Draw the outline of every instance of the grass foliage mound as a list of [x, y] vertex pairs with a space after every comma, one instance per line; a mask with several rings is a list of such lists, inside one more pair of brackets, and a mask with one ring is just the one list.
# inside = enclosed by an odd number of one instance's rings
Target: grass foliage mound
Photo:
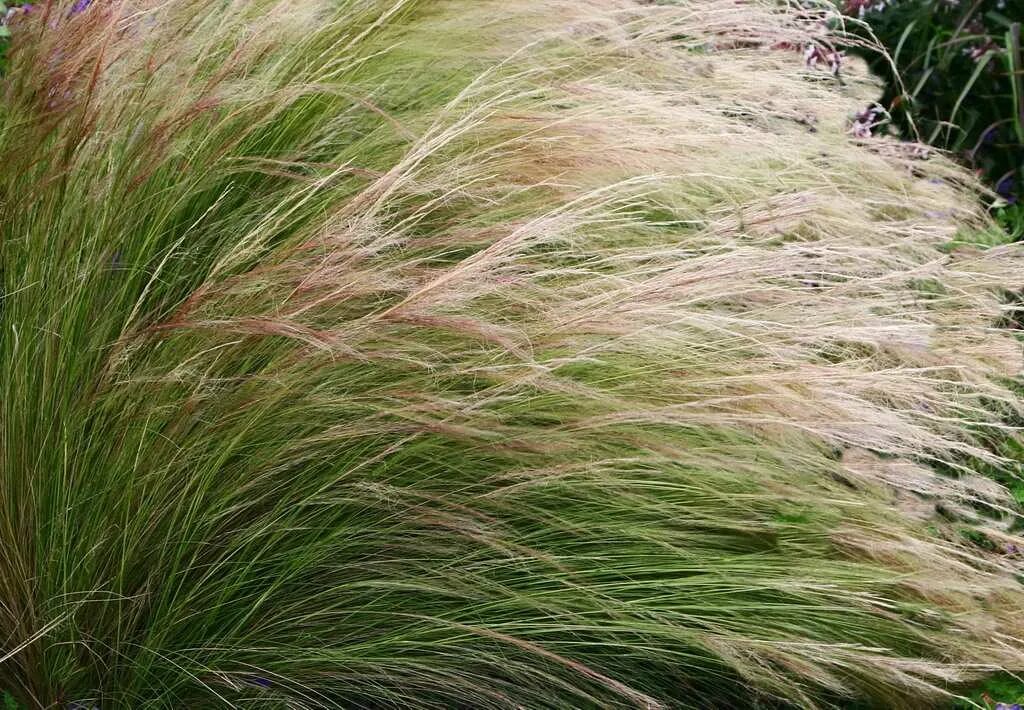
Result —
[[971, 675], [1024, 666], [1024, 598], [1010, 559], [978, 547], [933, 510], [957, 505], [993, 521], [1014, 506], [1006, 489], [969, 471], [967, 462], [1002, 465], [986, 445], [1021, 408], [1005, 379], [1019, 371], [1020, 347], [996, 323], [1006, 315], [999, 291], [1022, 272], [1018, 250], [967, 245], [965, 235], [985, 226], [956, 167], [887, 140], [851, 138], [847, 118], [877, 89], [861, 75], [836, 79], [803, 64], [799, 49], [822, 31], [821, 16], [753, 0], [689, 0], [668, 4], [630, 0], [101, 0], [39, 3], [10, 21], [14, 39], [0, 93], [0, 686], [29, 708], [743, 707], [745, 703], [930, 706]]

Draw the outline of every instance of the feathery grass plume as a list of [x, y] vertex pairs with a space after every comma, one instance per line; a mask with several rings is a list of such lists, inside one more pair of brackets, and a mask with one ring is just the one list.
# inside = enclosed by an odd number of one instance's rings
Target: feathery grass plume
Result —
[[955, 167], [883, 139], [852, 139], [847, 119], [877, 88], [854, 70], [842, 87], [793, 52], [822, 33], [821, 13], [758, 1], [692, 0], [668, 4], [622, 0], [232, 0], [97, 0], [83, 7], [51, 0], [16, 21], [9, 72], [0, 85], [0, 685], [29, 707], [655, 707], [846, 704], [850, 699], [917, 708], [942, 701], [961, 678], [1024, 665], [1021, 591], [1012, 562], [969, 545], [931, 514], [936, 501], [1011, 512], [1007, 490], [967, 475], [965, 460], [1001, 465], [984, 443], [1021, 407], [1005, 380], [1019, 371], [1020, 347], [993, 326], [1004, 312], [998, 292], [1021, 272], [1018, 249], [970, 247], [960, 236], [983, 224]]

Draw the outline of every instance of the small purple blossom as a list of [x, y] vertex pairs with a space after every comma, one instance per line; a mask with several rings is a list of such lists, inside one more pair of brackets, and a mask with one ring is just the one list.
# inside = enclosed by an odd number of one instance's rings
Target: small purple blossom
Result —
[[873, 130], [879, 123], [881, 118], [884, 114], [884, 110], [876, 105], [873, 105], [858, 113], [855, 117], [850, 130], [855, 138], [868, 138], [872, 136]]
[[816, 44], [809, 44], [805, 50], [804, 55], [805, 66], [812, 69], [817, 67], [819, 62], [827, 64], [830, 72], [833, 76], [838, 76], [841, 69], [844, 57], [843, 53], [830, 48], [825, 48]]
[[1015, 185], [1014, 177], [1012, 173], [1007, 173], [998, 180], [995, 187], [995, 192], [1004, 200], [1010, 204], [1014, 204], [1017, 200], [1017, 196], [1014, 191]]
[[985, 42], [975, 45], [968, 46], [963, 49], [963, 53], [976, 62], [990, 52], [997, 50], [998, 46], [991, 38], [987, 38]]
[[72, 16], [80, 13], [86, 10], [91, 4], [93, 0], [76, 0], [70, 11], [70, 13]]
[[28, 14], [33, 10], [33, 6], [30, 4], [25, 4], [23, 5], [10, 7], [3, 16], [0, 16], [0, 24], [4, 24], [8, 23], [16, 16], [20, 14]]

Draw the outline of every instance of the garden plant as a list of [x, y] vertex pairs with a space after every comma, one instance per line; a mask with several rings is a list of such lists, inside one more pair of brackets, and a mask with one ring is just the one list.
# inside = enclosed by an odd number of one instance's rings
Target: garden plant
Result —
[[978, 680], [1024, 669], [1024, 593], [1013, 481], [1020, 411], [1021, 346], [1012, 328], [1022, 252], [989, 221], [972, 174], [941, 155], [880, 135], [856, 135], [849, 119], [882, 91], [863, 66], [848, 60], [840, 77], [805, 60], [803, 48], [830, 44], [835, 11], [756, 0], [176, 0], [44, 1], [10, 14], [0, 97], [0, 691], [21, 708], [536, 708], [949, 707]]

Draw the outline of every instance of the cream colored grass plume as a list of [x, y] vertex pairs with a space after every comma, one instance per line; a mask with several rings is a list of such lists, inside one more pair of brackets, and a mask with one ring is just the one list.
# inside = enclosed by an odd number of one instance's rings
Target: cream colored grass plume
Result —
[[825, 40], [826, 11], [748, 0], [403, 0], [41, 2], [11, 22], [15, 38], [0, 100], [0, 686], [29, 708], [744, 707], [942, 706], [972, 678], [1022, 667], [1022, 594], [1012, 559], [973, 544], [935, 509], [958, 510], [1000, 546], [1021, 543], [1005, 524], [1016, 514], [1007, 489], [973, 470], [1006, 472], [1021, 402], [1010, 387], [1021, 363], [1002, 294], [1022, 273], [1018, 248], [973, 245], [989, 226], [974, 206], [971, 182], [945, 159], [884, 138], [854, 139], [849, 120], [878, 90], [855, 66], [842, 79], [803, 65], [801, 47]]

